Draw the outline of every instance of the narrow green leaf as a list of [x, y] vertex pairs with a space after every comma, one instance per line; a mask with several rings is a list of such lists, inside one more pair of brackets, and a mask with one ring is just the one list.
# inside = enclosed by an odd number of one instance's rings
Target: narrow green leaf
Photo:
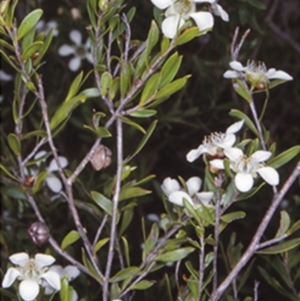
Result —
[[136, 206], [136, 204], [133, 204], [135, 205], [131, 207], [126, 210], [122, 213], [122, 219], [119, 232], [119, 236], [121, 236], [122, 235], [133, 220], [133, 214], [134, 206]]
[[267, 255], [275, 254], [279, 254], [290, 250], [300, 245], [300, 238], [296, 238], [285, 242], [277, 244], [277, 245], [266, 248], [262, 250], [257, 251], [256, 253], [263, 254], [269, 254]]
[[84, 264], [84, 265], [90, 273], [92, 277], [93, 276], [99, 283], [102, 283], [102, 281], [94, 267], [88, 258], [86, 254], [84, 249], [82, 247], [82, 260]]
[[99, 207], [104, 210], [107, 214], [112, 215], [112, 204], [111, 200], [110, 200], [100, 193], [96, 191], [91, 191], [91, 194], [92, 198]]
[[141, 126], [135, 122], [134, 122], [128, 118], [127, 118], [123, 116], [119, 116], [118, 118], [124, 123], [129, 125], [137, 129], [143, 133], [144, 134], [146, 133], [145, 129]]
[[94, 248], [94, 254], [96, 257], [96, 253], [111, 239], [107, 238], [104, 238], [100, 240], [96, 243], [96, 244]]
[[110, 278], [109, 282], [112, 283], [119, 282], [125, 279], [130, 278], [139, 274], [140, 270], [139, 268], [135, 266], [130, 266], [132, 267], [128, 267], [118, 272], [117, 274]]
[[262, 2], [258, 0], [247, 0], [248, 3], [254, 7], [261, 10], [265, 10], [266, 8], [266, 4], [265, 4]]
[[22, 140], [25, 140], [31, 137], [47, 137], [47, 133], [43, 130], [34, 130], [36, 131], [32, 131], [27, 133], [23, 136], [22, 135]]
[[66, 277], [62, 277], [64, 278], [61, 281], [61, 288], [59, 293], [61, 301], [65, 301], [69, 300], [68, 292], [69, 286], [68, 279]]
[[70, 87], [67, 95], [65, 99], [65, 103], [66, 102], [72, 98], [72, 97], [76, 95], [80, 88], [82, 81], [83, 75], [83, 71], [81, 71], [76, 77], [73, 81]]
[[98, 88], [88, 88], [80, 92], [80, 94], [86, 96], [86, 98], [95, 98], [100, 96], [100, 92], [99, 92]]
[[152, 109], [146, 109], [140, 108], [142, 109], [138, 109], [138, 110], [131, 113], [130, 112], [130, 116], [140, 118], [146, 118], [156, 115], [157, 111]]
[[105, 71], [107, 72], [102, 73], [100, 80], [101, 92], [101, 94], [104, 98], [107, 94], [107, 92], [111, 85], [113, 80], [112, 76], [109, 72]]
[[7, 2], [8, 5], [7, 8], [5, 19], [7, 25], [11, 30], [12, 26], [15, 16], [15, 9], [19, 1], [20, 0], [13, 0], [11, 4], [11, 1]]
[[155, 261], [171, 262], [179, 261], [180, 260], [186, 257], [196, 249], [192, 247], [184, 247], [186, 248], [182, 248], [162, 254], [159, 255], [154, 258]]
[[121, 192], [119, 197], [119, 201], [123, 201], [124, 200], [138, 197], [146, 195], [152, 193], [152, 191], [143, 189], [144, 188], [138, 187], [132, 187], [124, 186], [126, 187], [122, 187]]
[[232, 109], [229, 114], [231, 116], [239, 118], [240, 120], [244, 120], [245, 123], [250, 130], [258, 137], [259, 135], [257, 130], [254, 124], [248, 116], [244, 113], [238, 110], [234, 109]]
[[61, 249], [63, 250], [67, 248], [67, 247], [75, 242], [80, 238], [80, 234], [76, 231], [75, 230], [71, 230], [64, 238], [61, 244]]
[[129, 246], [128, 242], [124, 236], [121, 237], [123, 244], [124, 248], [124, 252], [123, 254], [124, 254], [127, 266], [130, 266], [130, 257]]
[[180, 34], [176, 40], [176, 44], [179, 45], [181, 45], [187, 43], [193, 39], [197, 36], [199, 35], [199, 31], [198, 27], [192, 27], [188, 29], [185, 29], [182, 34]]
[[19, 156], [21, 152], [21, 146], [20, 141], [16, 135], [12, 133], [10, 133], [7, 138], [8, 143], [11, 149], [14, 153], [15, 155]]
[[275, 236], [275, 238], [284, 235], [290, 226], [290, 217], [288, 213], [286, 211], [282, 210], [280, 213], [281, 218], [280, 219], [280, 225], [278, 230]]
[[300, 220], [299, 220], [295, 222], [287, 232], [288, 235], [290, 235], [300, 229]]
[[151, 287], [155, 282], [156, 281], [143, 280], [134, 285], [130, 287], [130, 290], [145, 290]]
[[18, 34], [18, 40], [20, 39], [28, 32], [33, 28], [34, 28], [41, 17], [43, 13], [44, 12], [40, 9], [36, 9], [28, 14], [22, 21], [18, 29], [17, 36]]
[[295, 157], [300, 153], [300, 145], [296, 145], [287, 150], [283, 152], [277, 156], [273, 158], [272, 158], [268, 161], [268, 165], [276, 169], [282, 166], [287, 163]]
[[151, 252], [157, 243], [159, 236], [159, 228], [157, 223], [153, 223], [149, 234], [145, 242], [144, 249], [145, 247], [145, 253], [148, 254]]
[[22, 60], [24, 61], [32, 57], [35, 53], [39, 51], [43, 45], [43, 42], [39, 41], [35, 42], [34, 42], [25, 49], [21, 56]]
[[38, 65], [40, 63], [48, 49], [52, 41], [54, 34], [55, 28], [52, 28], [48, 33], [45, 39], [44, 38], [44, 43], [42, 48], [40, 49], [38, 57], [34, 60], [34, 66]]
[[122, 65], [121, 69], [120, 78], [120, 92], [122, 97], [126, 97], [125, 96], [129, 89], [131, 80], [131, 69], [129, 64], [124, 62]]
[[161, 74], [160, 72], [152, 75], [148, 80], [144, 88], [140, 99], [139, 106], [141, 106], [145, 103], [154, 98], [156, 92], [158, 88], [161, 78]]
[[18, 180], [14, 175], [10, 173], [4, 165], [0, 163], [0, 168], [5, 174], [6, 172], [6, 175], [10, 177], [12, 179], [16, 181], [18, 181]]
[[13, 62], [13, 60], [9, 57], [7, 55], [2, 49], [0, 49], [0, 53], [1, 55], [8, 64], [14, 69], [18, 72], [22, 72], [21, 71], [15, 62]]
[[95, 129], [87, 125], [83, 125], [84, 128], [87, 129], [91, 131], [99, 137], [103, 138], [107, 138], [112, 136], [112, 134], [104, 127], [99, 127], [95, 128]]
[[39, 173], [35, 180], [32, 191], [32, 194], [35, 194], [40, 188], [42, 184], [47, 177], [48, 176], [48, 172], [46, 171], [41, 171], [43, 172]]
[[229, 223], [235, 220], [244, 218], [246, 215], [246, 213], [242, 211], [235, 211], [237, 212], [233, 212], [223, 215], [222, 217], [221, 215], [221, 220], [227, 223]]
[[149, 57], [149, 55], [154, 46], [156, 45], [159, 39], [159, 30], [157, 25], [155, 21], [153, 20], [152, 20], [150, 29], [148, 34], [147, 41], [146, 52], [146, 56]]
[[158, 86], [162, 87], [167, 84], [168, 84], [173, 80], [177, 73], [181, 64], [182, 60], [182, 56], [178, 56], [178, 52], [175, 52], [165, 63], [162, 68], [161, 73], [161, 78], [160, 85]]
[[80, 102], [84, 102], [86, 99], [86, 97], [82, 95], [78, 95], [73, 98], [69, 99], [67, 102], [63, 102], [59, 108], [57, 109], [52, 118], [50, 122], [50, 126], [51, 130], [55, 129], [61, 123], [66, 119], [69, 117], [70, 112], [78, 106]]

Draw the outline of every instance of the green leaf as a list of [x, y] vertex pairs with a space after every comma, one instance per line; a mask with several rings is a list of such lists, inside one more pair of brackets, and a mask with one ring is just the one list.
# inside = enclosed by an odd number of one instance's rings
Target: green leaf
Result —
[[162, 87], [167, 84], [168, 84], [173, 80], [177, 73], [181, 64], [182, 60], [182, 56], [178, 56], [178, 52], [175, 52], [165, 63], [162, 68], [161, 73], [161, 78], [160, 85], [158, 86]]
[[125, 279], [130, 278], [139, 274], [140, 270], [139, 268], [135, 266], [130, 266], [132, 267], [128, 267], [118, 272], [117, 274], [110, 278], [109, 282], [112, 283], [119, 282]]
[[140, 99], [139, 106], [143, 106], [142, 105], [155, 97], [155, 94], [157, 90], [160, 83], [161, 77], [161, 73], [159, 72], [160, 73], [156, 73], [151, 76], [146, 83], [145, 87], [144, 88]]
[[112, 215], [112, 204], [111, 200], [110, 200], [100, 193], [96, 191], [91, 191], [91, 194], [92, 198], [99, 207], [104, 210], [107, 214]]
[[22, 72], [21, 71], [15, 62], [14, 61], [16, 60], [9, 58], [11, 57], [8, 57], [6, 53], [1, 49], [0, 48], [0, 53], [1, 55], [8, 64], [18, 72]]
[[155, 282], [156, 281], [143, 280], [134, 285], [130, 287], [130, 290], [145, 290], [151, 287]]
[[222, 217], [221, 215], [221, 220], [227, 223], [229, 223], [235, 220], [244, 218], [246, 215], [246, 213], [242, 211], [235, 211], [237, 212], [233, 212], [223, 215]]
[[236, 92], [244, 99], [249, 103], [251, 103], [253, 100], [251, 95], [250, 95], [248, 90], [244, 83], [239, 79], [234, 79], [233, 82], [233, 87]]
[[100, 80], [101, 92], [101, 94], [104, 98], [107, 94], [107, 92], [111, 85], [113, 80], [112, 76], [109, 72], [105, 71], [107, 72], [102, 73]]
[[154, 46], [156, 45], [159, 39], [159, 30], [157, 25], [155, 21], [153, 20], [152, 20], [150, 29], [148, 35], [147, 39], [146, 52], [146, 56], [149, 57], [149, 55]]
[[187, 80], [190, 76], [188, 75], [184, 77], [176, 80], [166, 85], [159, 90], [156, 95], [155, 99], [158, 99], [168, 97], [184, 87], [187, 81]]
[[61, 123], [66, 119], [69, 117], [70, 112], [76, 108], [79, 104], [80, 102], [84, 102], [86, 99], [86, 97], [82, 95], [78, 95], [73, 98], [70, 99], [69, 98], [67, 102], [63, 102], [59, 108], [57, 109], [52, 118], [50, 122], [50, 126], [51, 130], [55, 129]]
[[22, 140], [25, 140], [31, 137], [43, 137], [43, 138], [47, 137], [47, 133], [43, 130], [36, 130], [26, 133], [23, 137], [22, 135]]
[[61, 281], [61, 288], [59, 293], [61, 301], [65, 301], [69, 300], [68, 292], [69, 286], [68, 279], [66, 277], [62, 277], [64, 278]]
[[16, 181], [18, 181], [18, 180], [14, 175], [10, 173], [4, 165], [0, 163], [0, 168], [3, 172], [7, 173], [5, 174], [7, 175], [12, 179]]
[[143, 133], [144, 134], [146, 133], [145, 129], [141, 126], [135, 122], [134, 122], [128, 118], [127, 118], [123, 116], [119, 116], [118, 118], [124, 123], [129, 125], [137, 129]]
[[8, 143], [10, 147], [14, 153], [15, 155], [19, 156], [21, 153], [21, 146], [20, 141], [16, 135], [12, 133], [10, 133], [7, 138]]
[[71, 230], [64, 238], [61, 244], [61, 249], [63, 250], [67, 248], [67, 247], [75, 242], [80, 238], [80, 234], [76, 231], [75, 230]]
[[128, 242], [124, 236], [121, 237], [123, 243], [124, 249], [123, 253], [125, 257], [126, 263], [129, 267], [130, 265], [129, 245]]
[[70, 87], [67, 95], [65, 99], [65, 103], [66, 102], [72, 98], [72, 97], [76, 95], [80, 88], [83, 76], [83, 71], [81, 71], [76, 77], [73, 81]]
[[38, 42], [34, 42], [25, 49], [21, 56], [21, 59], [24, 61], [30, 58], [37, 52], [40, 50], [44, 43], [40, 41], [36, 41]]
[[130, 112], [130, 116], [140, 118], [146, 118], [156, 115], [157, 111], [155, 110], [150, 109], [146, 109], [140, 108], [142, 109], [138, 109], [138, 110], [131, 113]]
[[266, 8], [266, 3], [265, 5], [262, 1], [256, 0], [246, 0], [249, 4], [256, 8], [261, 10], [265, 10]]
[[295, 157], [300, 153], [300, 145], [298, 145], [293, 147], [283, 152], [277, 156], [273, 158], [271, 158], [268, 162], [268, 166], [270, 166], [276, 169], [282, 166], [287, 163]]
[[285, 211], [284, 210], [280, 212], [280, 217], [281, 215], [280, 221], [280, 225], [278, 230], [275, 236], [275, 238], [284, 235], [290, 226], [290, 219], [289, 214]]
[[88, 88], [80, 92], [80, 94], [86, 96], [86, 98], [95, 98], [100, 96], [100, 92], [99, 92], [98, 88]]
[[94, 267], [88, 258], [86, 254], [84, 249], [82, 247], [82, 260], [84, 264], [84, 265], [90, 273], [90, 275], [94, 277], [99, 283], [102, 283], [102, 281]]
[[229, 114], [231, 116], [239, 118], [240, 120], [244, 120], [245, 123], [250, 130], [258, 137], [259, 137], [258, 131], [257, 130], [254, 124], [248, 116], [244, 113], [238, 110], [234, 109], [232, 109]]
[[124, 200], [138, 197], [146, 195], [152, 193], [152, 191], [143, 189], [144, 188], [138, 187], [133, 187], [123, 186], [121, 190], [120, 196], [119, 197], [119, 201], [123, 201]]
[[[157, 243], [158, 242], [159, 234], [159, 228], [157, 223], [153, 223], [149, 234], [145, 242], [145, 244], [144, 248], [145, 254], [149, 254], [153, 249]], [[143, 257], [144, 259], [144, 256]]]
[[181, 35], [180, 34], [176, 40], [176, 43], [177, 45], [181, 45], [187, 43], [193, 39], [197, 36], [199, 35], [199, 31], [198, 27], [192, 27], [188, 29], [185, 29]]
[[[11, 30], [15, 15], [15, 9], [19, 1], [20, 0], [13, 0], [11, 4], [11, 1], [7, 1], [7, 9], [5, 13], [6, 13], [5, 18], [6, 23], [9, 29], [10, 28]], [[1, 2], [4, 3], [4, 1]]]
[[176, 250], [164, 253], [159, 255], [154, 258], [155, 261], [171, 262], [179, 261], [180, 260], [186, 257], [196, 249], [192, 247], [185, 247]]
[[262, 250], [257, 251], [256, 253], [263, 254], [269, 254], [267, 255], [274, 254], [279, 254], [290, 250], [300, 245], [300, 238], [296, 238], [285, 242], [277, 244], [277, 245], [266, 248]]
[[43, 47], [41, 48], [39, 52], [39, 56], [34, 60], [34, 66], [35, 66], [40, 63], [42, 59], [47, 51], [52, 41], [55, 29], [56, 28], [52, 28], [47, 35], [44, 41]]
[[84, 128], [87, 129], [91, 131], [99, 137], [103, 138], [107, 138], [112, 136], [112, 135], [109, 131], [109, 130], [104, 127], [98, 127], [95, 129], [87, 125], [83, 125]]
[[120, 76], [120, 92], [122, 97], [126, 97], [125, 96], [128, 91], [130, 86], [131, 76], [131, 68], [129, 63], [124, 63], [126, 62], [122, 63], [121, 71]]
[[287, 232], [288, 235], [290, 235], [295, 232], [299, 230], [300, 228], [300, 220], [299, 220], [295, 222]]
[[120, 83], [120, 78], [118, 77], [116, 77], [112, 82], [109, 92], [109, 99], [112, 101], [115, 97], [118, 91], [119, 91]]
[[96, 253], [111, 239], [107, 238], [104, 238], [100, 240], [96, 243], [96, 244], [94, 248], [94, 256], [96, 256]]
[[32, 194], [35, 194], [40, 188], [42, 184], [47, 177], [48, 176], [48, 172], [46, 171], [41, 171], [43, 172], [39, 173], [35, 180], [34, 185], [32, 190]]
[[18, 40], [20, 39], [28, 32], [33, 28], [34, 28], [41, 17], [43, 13], [44, 12], [40, 9], [36, 9], [27, 15], [22, 21], [18, 29], [17, 36], [18, 36]]
[[122, 215], [122, 219], [119, 232], [119, 236], [121, 236], [133, 220], [133, 212], [134, 208], [136, 205], [137, 204], [133, 203], [133, 206], [128, 208], [128, 209], [124, 211]]

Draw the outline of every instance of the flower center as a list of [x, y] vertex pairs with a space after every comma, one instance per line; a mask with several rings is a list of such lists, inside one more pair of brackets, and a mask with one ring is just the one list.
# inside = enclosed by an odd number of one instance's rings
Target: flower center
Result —
[[80, 45], [78, 46], [76, 46], [76, 56], [81, 57], [79, 58], [84, 58], [86, 54], [86, 50], [84, 46]]
[[38, 268], [36, 266], [34, 259], [30, 259], [23, 268], [23, 272], [22, 274], [25, 280], [26, 279], [30, 279], [37, 280], [39, 278], [40, 272]]
[[178, 0], [174, 2], [173, 7], [176, 12], [180, 15], [182, 16], [182, 18], [188, 17], [188, 16], [190, 13], [195, 11], [195, 4], [190, 0]]
[[257, 168], [258, 168], [257, 164], [254, 163], [251, 157], [241, 156], [236, 162], [232, 162], [233, 164], [233, 170], [236, 172], [251, 174], [254, 178], [255, 177]]

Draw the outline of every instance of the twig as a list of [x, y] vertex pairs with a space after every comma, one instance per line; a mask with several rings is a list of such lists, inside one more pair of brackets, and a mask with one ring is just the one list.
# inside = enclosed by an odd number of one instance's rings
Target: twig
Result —
[[114, 196], [112, 201], [113, 203], [112, 216], [109, 247], [105, 273], [105, 277], [103, 280], [103, 290], [102, 301], [106, 301], [108, 297], [108, 287], [111, 270], [114, 253], [114, 249], [116, 234], [117, 230], [116, 230], [118, 210], [119, 197], [121, 189], [121, 179], [123, 163], [123, 134], [122, 121], [118, 119], [116, 121], [116, 128], [117, 142], [116, 140], [117, 148], [117, 167], [116, 178], [115, 191]]
[[253, 237], [251, 242], [247, 249], [242, 256], [239, 261], [222, 283], [219, 286], [209, 300], [212, 301], [218, 301], [233, 280], [234, 280], [242, 269], [248, 262], [257, 250], [258, 246], [259, 246], [259, 242], [267, 227], [276, 210], [284, 196], [287, 192], [293, 183], [300, 174], [300, 161], [299, 161], [290, 176], [285, 183], [281, 189], [273, 198], [270, 206], [260, 224], [254, 236]]
[[97, 230], [93, 243], [92, 248], [94, 249], [99, 239], [103, 229], [105, 225], [108, 218], [108, 217], [107, 213], [102, 220], [101, 224], [100, 225]]
[[255, 280], [254, 285], [254, 300], [252, 301], [258, 301], [258, 289], [260, 282], [259, 282]]
[[202, 290], [204, 275], [205, 265], [204, 261], [205, 255], [205, 244], [204, 235], [199, 238], [200, 245], [199, 256], [199, 272], [198, 289], [198, 301], [202, 300], [201, 299], [202, 294]]

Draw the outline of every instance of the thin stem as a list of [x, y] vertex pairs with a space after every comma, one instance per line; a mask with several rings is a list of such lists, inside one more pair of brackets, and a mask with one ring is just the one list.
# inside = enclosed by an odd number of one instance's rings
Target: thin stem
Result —
[[105, 225], [108, 218], [108, 217], [107, 213], [102, 220], [101, 224], [100, 225], [97, 230], [93, 243], [92, 247], [94, 250], [96, 243], [97, 243], [99, 239], [103, 229]]
[[199, 238], [200, 245], [199, 256], [199, 272], [198, 289], [198, 300], [200, 301], [201, 299], [202, 294], [202, 290], [204, 275], [205, 263], [204, 265], [205, 251], [205, 244], [204, 235]]
[[281, 241], [289, 236], [288, 234], [285, 234], [281, 236], [276, 238], [272, 239], [269, 240], [259, 244], [257, 248], [257, 249], [261, 249], [266, 247], [272, 245]]
[[285, 183], [282, 188], [278, 193], [274, 195], [270, 206], [260, 224], [254, 236], [253, 237], [251, 242], [247, 249], [242, 256], [239, 261], [222, 283], [221, 283], [217, 289], [213, 294], [209, 300], [212, 301], [216, 301], [220, 299], [220, 298], [228, 287], [237, 276], [242, 269], [249, 261], [256, 251], [259, 245], [259, 242], [276, 210], [284, 196], [287, 192], [293, 183], [297, 178], [300, 174], [300, 161], [299, 161], [290, 176]]
[[110, 236], [110, 240], [106, 268], [105, 273], [105, 277], [103, 283], [103, 291], [102, 300], [105, 301], [108, 299], [108, 287], [111, 270], [113, 258], [114, 258], [114, 248], [116, 236], [117, 228], [116, 230], [117, 221], [119, 197], [121, 189], [121, 180], [123, 160], [123, 131], [122, 124], [121, 120], [117, 119], [116, 122], [116, 128], [117, 142], [116, 140], [117, 148], [117, 167], [116, 178], [115, 191], [114, 196], [112, 201], [113, 203], [112, 216]]

